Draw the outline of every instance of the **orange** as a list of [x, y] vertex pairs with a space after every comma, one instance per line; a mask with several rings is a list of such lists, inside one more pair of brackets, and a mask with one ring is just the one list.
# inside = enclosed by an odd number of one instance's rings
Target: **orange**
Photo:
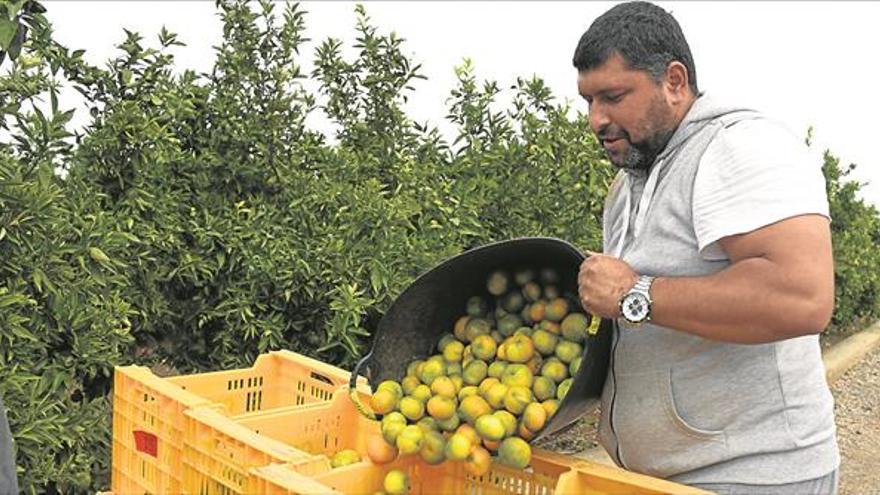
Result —
[[382, 415], [386, 414], [392, 411], [397, 407], [398, 403], [397, 397], [395, 395], [391, 390], [386, 389], [382, 389], [373, 394], [370, 400], [370, 406], [374, 413]]
[[526, 441], [517, 437], [509, 437], [502, 441], [498, 451], [498, 460], [502, 463], [516, 469], [523, 469], [528, 466], [531, 458], [531, 449]]
[[543, 358], [540, 354], [536, 353], [529, 361], [525, 363], [528, 368], [532, 373], [533, 375], [537, 375], [539, 372], [543, 363]]
[[382, 418], [381, 427], [382, 436], [388, 443], [396, 445], [396, 439], [402, 431], [407, 425], [405, 416], [398, 412], [392, 412]]
[[491, 360], [496, 356], [497, 344], [494, 338], [489, 335], [477, 335], [471, 343], [472, 355], [479, 360], [487, 361]]
[[503, 400], [505, 409], [516, 415], [522, 414], [528, 404], [534, 399], [531, 391], [528, 387], [518, 386], [509, 387], [509, 388]]
[[560, 297], [560, 293], [559, 288], [553, 285], [549, 285], [544, 288], [543, 295], [545, 299], [550, 300], [556, 299], [556, 298]]
[[535, 327], [537, 329], [543, 330], [553, 334], [559, 336], [561, 332], [559, 323], [547, 320], [540, 321]]
[[401, 382], [402, 388], [404, 395], [411, 395], [417, 386], [421, 385], [420, 380], [415, 376], [411, 375], [407, 375]]
[[504, 296], [501, 302], [501, 307], [506, 311], [514, 314], [522, 310], [525, 303], [525, 300], [521, 292], [514, 290]]
[[530, 360], [534, 355], [534, 346], [530, 337], [520, 334], [511, 337], [506, 340], [507, 349], [506, 354], [506, 360], [515, 363], [524, 363]]
[[530, 281], [524, 285], [522, 289], [522, 293], [525, 299], [529, 302], [534, 302], [541, 298], [542, 293], [541, 288], [536, 282]]
[[457, 363], [461, 362], [463, 355], [464, 345], [461, 341], [456, 340], [447, 344], [442, 351], [444, 359], [449, 363]]
[[478, 335], [489, 335], [492, 329], [491, 325], [488, 320], [481, 318], [473, 318], [465, 325], [465, 342], [472, 342]]
[[481, 382], [478, 386], [478, 391], [479, 395], [486, 399], [486, 394], [491, 387], [496, 384], [501, 382], [499, 379], [491, 377], [487, 377], [481, 381]]
[[419, 368], [425, 362], [422, 360], [413, 360], [407, 367], [407, 376], [412, 376], [417, 377], [417, 373]]
[[549, 399], [542, 402], [542, 407], [546, 410], [548, 419], [554, 415], [558, 409], [559, 405], [559, 401], [556, 399]]
[[555, 382], [551, 379], [545, 376], [536, 376], [532, 386], [532, 390], [536, 398], [541, 401], [544, 401], [555, 397], [557, 387]]
[[529, 308], [529, 319], [534, 322], [538, 322], [545, 319], [546, 309], [546, 304], [542, 299], [533, 303]]
[[425, 437], [419, 452], [421, 458], [427, 463], [431, 465], [436, 465], [442, 463], [445, 459], [445, 455], [446, 441], [442, 434], [436, 431], [425, 432]]
[[527, 366], [523, 364], [509, 364], [505, 369], [502, 375], [501, 382], [509, 386], [520, 386], [531, 387], [533, 382], [533, 374]]
[[556, 347], [555, 352], [555, 356], [561, 360], [562, 362], [567, 364], [572, 362], [576, 358], [581, 355], [583, 351], [583, 347], [578, 343], [563, 339]]
[[556, 357], [549, 357], [543, 364], [541, 370], [541, 375], [546, 376], [558, 384], [568, 377], [568, 367]]
[[423, 429], [417, 425], [408, 425], [401, 431], [396, 440], [396, 445], [400, 453], [405, 455], [419, 452], [424, 442], [425, 434]]
[[497, 417], [501, 420], [505, 427], [505, 437], [510, 436], [515, 434], [517, 430], [518, 425], [516, 417], [508, 411], [504, 410], [494, 411], [493, 415]]
[[491, 273], [490, 274], [487, 280], [487, 289], [489, 293], [495, 296], [500, 296], [506, 292], [510, 283], [510, 277], [503, 271], [498, 270]]
[[469, 424], [462, 424], [455, 432], [463, 435], [470, 440], [471, 444], [475, 446], [480, 445], [481, 439], [478, 433], [474, 427]]
[[481, 317], [485, 315], [488, 311], [488, 304], [486, 300], [479, 296], [473, 296], [469, 298], [466, 304], [466, 311], [469, 316], [474, 317]]
[[462, 376], [464, 383], [470, 385], [477, 385], [485, 379], [488, 373], [488, 365], [484, 361], [476, 359], [467, 364], [463, 369]]
[[562, 298], [556, 297], [548, 302], [545, 307], [545, 319], [556, 322], [560, 321], [568, 314], [569, 308], [568, 301]]
[[498, 332], [502, 335], [506, 337], [512, 335], [516, 330], [518, 328], [522, 326], [522, 319], [515, 314], [509, 314], [502, 317], [498, 319]]
[[445, 446], [445, 455], [447, 459], [455, 461], [458, 460], [463, 460], [467, 458], [474, 446], [473, 442], [465, 434], [459, 433], [454, 433], [448, 439]]
[[582, 313], [575, 312], [568, 315], [562, 320], [561, 327], [562, 335], [566, 338], [575, 342], [582, 342], [586, 337], [590, 321], [588, 317]]
[[433, 396], [427, 403], [427, 410], [429, 415], [437, 420], [447, 420], [456, 414], [456, 404], [453, 398], [442, 396]]
[[486, 414], [476, 419], [475, 428], [482, 438], [494, 441], [500, 440], [505, 437], [506, 430], [505, 426], [501, 419], [491, 414]]
[[460, 402], [466, 397], [471, 396], [478, 395], [479, 391], [477, 386], [464, 386], [458, 391], [457, 397]]
[[420, 384], [411, 392], [411, 397], [416, 399], [424, 404], [430, 399], [432, 395], [431, 390], [427, 385]]
[[482, 447], [479, 446], [472, 449], [465, 461], [465, 470], [473, 476], [482, 476], [488, 472], [491, 467], [491, 457], [488, 451]]
[[408, 419], [412, 421], [416, 421], [422, 418], [425, 411], [424, 404], [419, 400], [411, 396], [406, 396], [400, 400], [399, 405], [400, 412]]
[[554, 334], [548, 331], [541, 329], [533, 331], [532, 339], [535, 349], [541, 354], [545, 356], [552, 355], [558, 342], [558, 337]]
[[362, 461], [360, 455], [357, 451], [349, 449], [340, 451], [333, 455], [330, 462], [332, 468], [337, 468]]
[[409, 478], [403, 470], [395, 469], [387, 473], [383, 481], [383, 488], [388, 495], [402, 495], [408, 493], [410, 489], [410, 483]]
[[486, 393], [482, 395], [492, 408], [496, 409], [500, 409], [504, 407], [504, 398], [506, 395], [509, 387], [502, 383], [496, 383], [487, 389]]
[[534, 437], [534, 433], [525, 426], [521, 420], [518, 425], [517, 434], [519, 437], [529, 442]]
[[531, 338], [532, 335], [534, 330], [530, 327], [526, 326], [524, 326], [517, 328], [513, 335], [523, 335]]
[[547, 412], [539, 402], [533, 402], [528, 404], [523, 412], [522, 420], [525, 427], [529, 429], [530, 431], [535, 432], [539, 431], [545, 425], [547, 418]]
[[425, 416], [418, 420], [415, 424], [424, 430], [425, 433], [432, 431], [437, 431], [439, 428], [437, 424], [437, 420], [429, 416]]
[[454, 381], [449, 376], [441, 376], [434, 380], [430, 388], [434, 397], [439, 396], [451, 398], [454, 398], [457, 392]]
[[426, 385], [430, 386], [434, 380], [438, 377], [446, 374], [446, 365], [445, 361], [441, 355], [436, 355], [426, 360], [418, 374], [419, 379]]
[[464, 384], [463, 381], [461, 374], [454, 374], [449, 376], [455, 388], [456, 394], [461, 390]]
[[454, 336], [460, 341], [464, 341], [466, 337], [466, 333], [465, 332], [466, 326], [470, 319], [470, 316], [462, 316], [456, 320], [454, 327]]
[[451, 432], [456, 430], [460, 425], [460, 419], [458, 414], [453, 414], [449, 419], [445, 420], [436, 420], [435, 422], [437, 427], [441, 430], [445, 432]]
[[374, 464], [382, 464], [389, 463], [398, 457], [398, 450], [395, 445], [390, 444], [384, 439], [382, 435], [376, 434], [370, 436], [367, 441], [367, 455]]
[[458, 375], [460, 379], [461, 372], [462, 374], [463, 368], [461, 362], [447, 362], [446, 366], [447, 370], [447, 376], [451, 378]]
[[499, 378], [500, 379], [502, 375], [504, 370], [507, 366], [508, 363], [505, 361], [501, 361], [497, 360], [492, 362], [489, 366], [487, 373], [489, 377]]
[[444, 333], [438, 341], [437, 348], [438, 352], [443, 353], [445, 349], [446, 345], [457, 340], [453, 333]]
[[395, 394], [397, 401], [404, 395], [402, 387], [399, 383], [392, 380], [386, 380], [378, 384], [377, 391], [382, 390], [388, 390]]
[[464, 398], [460, 403], [458, 409], [458, 413], [461, 419], [470, 424], [473, 424], [479, 416], [492, 412], [491, 406], [481, 397], [477, 395], [473, 395]]

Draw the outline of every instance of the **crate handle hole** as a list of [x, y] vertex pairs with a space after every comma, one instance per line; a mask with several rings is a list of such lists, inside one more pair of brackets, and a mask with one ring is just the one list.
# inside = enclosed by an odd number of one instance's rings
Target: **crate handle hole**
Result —
[[313, 378], [317, 380], [325, 383], [329, 385], [333, 385], [333, 381], [329, 378], [323, 375], [316, 372], [312, 371], [310, 375]]

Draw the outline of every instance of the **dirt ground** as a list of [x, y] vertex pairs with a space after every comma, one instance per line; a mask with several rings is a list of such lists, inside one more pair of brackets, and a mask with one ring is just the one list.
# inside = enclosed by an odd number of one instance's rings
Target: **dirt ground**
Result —
[[838, 440], [842, 458], [840, 495], [851, 495], [873, 493], [880, 493], [880, 350], [876, 350], [851, 369], [832, 385], [832, 389], [835, 399], [835, 412], [838, 431]]

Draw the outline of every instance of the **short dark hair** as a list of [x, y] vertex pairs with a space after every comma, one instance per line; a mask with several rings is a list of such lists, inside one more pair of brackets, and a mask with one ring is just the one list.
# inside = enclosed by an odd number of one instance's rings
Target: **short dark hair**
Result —
[[659, 81], [671, 61], [679, 61], [686, 67], [691, 91], [698, 96], [696, 72], [692, 54], [679, 24], [673, 16], [660, 7], [648, 2], [636, 1], [617, 5], [597, 18], [579, 40], [573, 59], [574, 66], [580, 71], [590, 70], [603, 64], [617, 52], [632, 69], [643, 70], [651, 74], [654, 79]]

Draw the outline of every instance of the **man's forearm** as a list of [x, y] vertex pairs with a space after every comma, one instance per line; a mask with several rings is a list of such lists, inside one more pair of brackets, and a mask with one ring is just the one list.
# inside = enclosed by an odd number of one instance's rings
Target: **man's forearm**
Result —
[[739, 261], [721, 272], [706, 277], [658, 278], [652, 288], [652, 321], [657, 324], [713, 340], [747, 344], [771, 342], [793, 337], [821, 332], [829, 321], [833, 299], [829, 301], [824, 292], [798, 280], [800, 275], [784, 270], [772, 260], [756, 257]]

